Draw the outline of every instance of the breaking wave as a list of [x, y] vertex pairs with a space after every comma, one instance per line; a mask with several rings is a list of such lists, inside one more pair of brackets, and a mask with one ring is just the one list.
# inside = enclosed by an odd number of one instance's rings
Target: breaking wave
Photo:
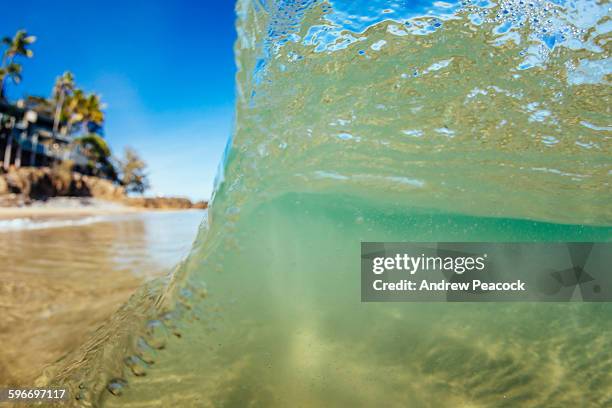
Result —
[[612, 404], [611, 360], [607, 348], [612, 331], [609, 304], [361, 304], [359, 297], [359, 241], [610, 241], [612, 237], [609, 100], [609, 6], [608, 2], [548, 0], [466, 1], [288, 1], [240, 0], [237, 5], [237, 120], [217, 180], [207, 228], [203, 229], [188, 258], [177, 269], [170, 283], [155, 282], [143, 288], [91, 341], [48, 370], [39, 382], [69, 386], [76, 406], [281, 406], [568, 406], [600, 407]]

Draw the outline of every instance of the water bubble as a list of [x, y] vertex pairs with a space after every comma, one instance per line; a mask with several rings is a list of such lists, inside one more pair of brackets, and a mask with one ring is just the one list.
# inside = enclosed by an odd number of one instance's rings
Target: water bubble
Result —
[[127, 381], [123, 379], [119, 378], [113, 378], [107, 385], [107, 390], [112, 394], [116, 396], [121, 396], [124, 390], [127, 386]]
[[208, 290], [205, 283], [197, 283], [192, 285], [192, 288], [194, 292], [199, 298], [204, 299], [208, 297]]
[[419, 138], [423, 136], [423, 131], [419, 129], [404, 129], [406, 130], [402, 130], [402, 133], [408, 136]]
[[179, 298], [176, 304], [182, 306], [185, 310], [190, 311], [193, 309], [192, 303], [183, 299]]
[[543, 143], [548, 146], [553, 146], [560, 142], [559, 141], [559, 140], [553, 136], [543, 136], [542, 139], [542, 143]]
[[230, 207], [226, 210], [226, 214], [230, 216], [239, 214], [240, 212], [240, 208], [236, 207]]
[[384, 47], [387, 43], [387, 41], [385, 40], [380, 40], [372, 44], [370, 48], [375, 51], [378, 51]]
[[160, 319], [166, 327], [171, 328], [177, 327], [174, 321], [178, 317], [175, 312], [171, 311], [166, 311], [168, 312], [165, 312], [160, 315]]
[[186, 288], [181, 288], [178, 295], [181, 300], [187, 302], [191, 301], [192, 297], [193, 297], [193, 293], [189, 288], [185, 287]]
[[79, 384], [77, 392], [75, 394], [75, 400], [79, 401], [79, 405], [85, 407], [89, 407], [93, 406], [92, 401], [91, 403], [92, 397], [91, 391], [85, 386], [86, 385], [82, 383], [80, 384]]
[[165, 325], [159, 320], [152, 320], [148, 322], [146, 329], [146, 341], [149, 346], [155, 349], [161, 350], [165, 348], [167, 343], [168, 337], [168, 331]]
[[[174, 307], [172, 311], [172, 319], [175, 321], [183, 320], [186, 316], [188, 316], [192, 308], [185, 304], [179, 300], [179, 301], [175, 302]], [[173, 322], [172, 326], [175, 327], [175, 325]]]
[[146, 368], [148, 368], [147, 364], [139, 357], [135, 355], [130, 356], [126, 357], [124, 361], [126, 365], [131, 371], [135, 376], [146, 376]]
[[145, 363], [150, 364], [154, 364], [156, 355], [155, 350], [149, 346], [145, 339], [139, 336], [136, 347], [138, 351], [139, 356]]

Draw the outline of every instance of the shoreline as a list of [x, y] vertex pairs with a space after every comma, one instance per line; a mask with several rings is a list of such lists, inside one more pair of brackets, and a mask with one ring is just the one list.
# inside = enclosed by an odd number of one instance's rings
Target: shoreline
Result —
[[0, 209], [0, 220], [14, 219], [36, 217], [55, 217], [84, 216], [107, 215], [122, 214], [137, 213], [156, 210], [143, 208], [127, 207], [120, 209], [83, 208], [56, 208], [34, 207], [4, 207]]
[[45, 201], [34, 201], [31, 205], [13, 206], [0, 206], [0, 220], [9, 220], [25, 218], [68, 218], [90, 216], [97, 216], [131, 214], [149, 212], [183, 211], [194, 210], [204, 210], [199, 208], [157, 208], [138, 206], [132, 206], [112, 201], [99, 199], [70, 197], [56, 198]]
[[72, 171], [60, 171], [54, 167], [11, 167], [8, 172], [3, 173], [0, 169], [0, 219], [7, 219], [33, 217], [61, 217], [136, 213], [148, 210], [170, 210], [207, 209], [208, 201], [193, 201], [186, 197], [170, 196], [161, 196], [149, 197], [128, 195], [124, 187], [108, 179], [85, 175]]

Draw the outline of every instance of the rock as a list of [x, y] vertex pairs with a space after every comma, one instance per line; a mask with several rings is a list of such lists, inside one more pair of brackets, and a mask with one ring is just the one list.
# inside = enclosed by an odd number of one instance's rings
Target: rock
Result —
[[[21, 176], [29, 182], [29, 193], [26, 194], [29, 198], [37, 200], [42, 199], [46, 199], [50, 197], [58, 195], [58, 193], [52, 176], [47, 168], [42, 168], [35, 171], [23, 171]], [[26, 169], [19, 169], [20, 171]]]
[[10, 168], [8, 173], [3, 176], [6, 183], [8, 187], [8, 193], [18, 194], [30, 197], [29, 196], [31, 191], [32, 185], [32, 181], [38, 179], [38, 174], [34, 174], [34, 171], [30, 171], [26, 169], [20, 169]]
[[9, 187], [4, 177], [0, 176], [0, 195], [8, 194], [9, 192]]
[[197, 201], [197, 202], [193, 204], [192, 208], [197, 209], [207, 209], [208, 207], [208, 202], [206, 201]]
[[80, 197], [91, 197], [109, 200], [121, 200], [126, 196], [123, 188], [108, 180], [90, 176], [85, 176], [58, 166], [53, 168], [42, 167], [38, 168], [30, 167], [24, 167], [17, 169], [13, 167], [5, 174], [0, 174], [0, 194], [14, 193], [30, 199], [43, 200], [53, 197], [69, 196]]
[[91, 176], [82, 176], [82, 182], [83, 184], [89, 192], [91, 197], [115, 201], [116, 200], [121, 200], [125, 198], [125, 192], [124, 188], [116, 185], [112, 181]]
[[194, 204], [188, 198], [172, 197], [157, 197], [153, 198], [139, 197], [126, 197], [125, 189], [109, 180], [80, 174], [60, 165], [52, 168], [44, 167], [22, 167], [18, 169], [12, 167], [6, 174], [0, 174], [0, 198], [6, 202], [14, 202], [15, 198], [7, 201], [8, 195], [14, 194], [20, 202], [27, 203], [32, 200], [45, 200], [52, 197], [91, 197], [99, 199], [124, 203], [131, 206], [152, 209], [188, 209], [192, 208], [205, 209], [209, 206], [206, 201], [201, 201]]
[[196, 207], [188, 198], [166, 197], [155, 197], [151, 198], [145, 197], [129, 197], [124, 199], [124, 203], [130, 206], [152, 209], [180, 209], [203, 208], [207, 208], [207, 203], [202, 202]]

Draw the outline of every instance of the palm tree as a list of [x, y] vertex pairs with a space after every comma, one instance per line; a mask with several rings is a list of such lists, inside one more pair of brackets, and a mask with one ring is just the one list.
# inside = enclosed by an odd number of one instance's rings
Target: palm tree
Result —
[[27, 47], [36, 41], [36, 36], [29, 36], [25, 30], [19, 30], [13, 38], [5, 37], [2, 39], [2, 43], [8, 47], [3, 54], [0, 69], [0, 99], [5, 99], [5, 82], [6, 78], [11, 78], [16, 83], [20, 83], [22, 70], [21, 65], [14, 62], [15, 57], [20, 56], [27, 58], [31, 58], [33, 55], [33, 51]]
[[12, 62], [4, 66], [0, 67], [0, 99], [5, 99], [4, 86], [6, 79], [10, 79], [16, 85], [20, 83], [22, 79], [22, 65]]
[[68, 120], [68, 124], [67, 128], [70, 132], [76, 124], [80, 125], [82, 132], [81, 136], [74, 141], [82, 147], [89, 162], [89, 167], [93, 170], [94, 174], [100, 174], [112, 180], [117, 180], [118, 176], [114, 165], [111, 159], [111, 151], [103, 137], [97, 133], [102, 127], [105, 117], [103, 110], [106, 106], [102, 103], [99, 95], [93, 93], [86, 95], [81, 89], [76, 89], [71, 98], [69, 105], [70, 118]]
[[55, 109], [53, 129], [53, 135], [55, 136], [58, 131], [62, 112], [67, 96], [75, 89], [74, 78], [73, 74], [67, 70], [62, 76], [57, 78], [52, 93], [52, 99], [55, 104]]
[[76, 125], [80, 125], [84, 136], [91, 132], [90, 125], [93, 124], [100, 128], [103, 125], [105, 117], [103, 110], [105, 106], [101, 101], [100, 96], [92, 93], [87, 95], [80, 89], [74, 89], [73, 93], [68, 96], [64, 112], [64, 116], [67, 124], [62, 128], [64, 134], [66, 135], [73, 132]]
[[83, 118], [83, 106], [85, 97], [82, 89], [74, 88], [70, 94], [66, 94], [65, 101], [61, 110], [61, 115], [60, 122], [64, 123], [60, 130], [60, 133], [65, 136], [69, 135], [73, 132], [75, 125], [81, 122]]
[[100, 96], [92, 93], [87, 96], [82, 102], [81, 109], [83, 129], [85, 133], [89, 133], [89, 125], [93, 124], [99, 127], [103, 125], [105, 117], [103, 110], [105, 106], [101, 101]]
[[[3, 54], [0, 69], [0, 100], [5, 100], [5, 87], [6, 79], [9, 78], [16, 84], [20, 83], [22, 76], [22, 66], [14, 61], [15, 57], [22, 56], [30, 59], [33, 55], [33, 51], [27, 47], [36, 41], [36, 37], [32, 36], [28, 36], [26, 30], [19, 30], [13, 38], [5, 37], [0, 41], [7, 47]], [[13, 130], [11, 125], [11, 129], [6, 136], [7, 140], [4, 157], [4, 168], [8, 170], [12, 146], [12, 134]]]
[[82, 134], [86, 135], [92, 132], [95, 134], [97, 129], [91, 130], [89, 125], [93, 124], [100, 128], [104, 124], [105, 115], [103, 110], [106, 106], [102, 103], [99, 95], [93, 94], [86, 95], [81, 89], [75, 88], [71, 94], [67, 96], [65, 105], [62, 114], [65, 124], [62, 128], [62, 134], [67, 135], [73, 132], [76, 125], [80, 125], [82, 130]]
[[[75, 87], [73, 75], [68, 72], [58, 79], [54, 88], [52, 99], [56, 101], [56, 113], [54, 121], [54, 138], [58, 132], [65, 136], [72, 135], [78, 128], [82, 129], [81, 136], [73, 141], [75, 145], [80, 146], [83, 152], [88, 159], [88, 165], [94, 173], [100, 172], [112, 179], [116, 179], [116, 172], [110, 160], [110, 151], [103, 138], [97, 133], [104, 123], [104, 105], [97, 94], [86, 94], [82, 89]], [[96, 128], [92, 130], [90, 124], [95, 124]]]

